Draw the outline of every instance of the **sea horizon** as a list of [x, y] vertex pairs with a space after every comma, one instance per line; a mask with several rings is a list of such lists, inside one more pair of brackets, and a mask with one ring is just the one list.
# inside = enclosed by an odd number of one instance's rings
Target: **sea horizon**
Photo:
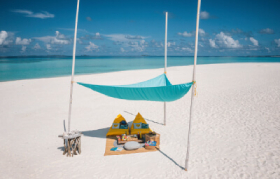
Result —
[[[34, 58], [38, 57], [45, 58], [43, 57], [47, 58], [51, 57], [53, 58], [60, 57], [64, 57], [73, 58], [73, 56], [71, 55], [22, 55], [18, 56], [0, 56], [0, 60], [2, 58]], [[134, 55], [136, 56], [130, 55], [126, 56], [120, 55], [100, 55], [77, 55], [75, 56], [76, 58], [83, 57], [164, 57], [164, 55]], [[245, 56], [196, 56], [199, 57], [271, 57], [275, 58], [276, 57], [280, 57], [280, 55], [249, 55]], [[188, 56], [182, 55], [184, 56], [179, 55], [175, 56], [172, 55], [167, 57], [194, 57], [193, 55]]]
[[[55, 77], [70, 76], [72, 68], [72, 56], [41, 56], [25, 57], [6, 58], [0, 58], [0, 82], [30, 79], [48, 78]], [[75, 75], [94, 74], [120, 71], [164, 68], [164, 56], [133, 56], [135, 57], [127, 56], [76, 56]], [[197, 64], [207, 64], [230, 63], [280, 63], [280, 57], [269, 57], [265, 56], [259, 57], [213, 57], [197, 56]], [[184, 66], [193, 65], [193, 56], [169, 56], [167, 62], [167, 67], [176, 66]]]

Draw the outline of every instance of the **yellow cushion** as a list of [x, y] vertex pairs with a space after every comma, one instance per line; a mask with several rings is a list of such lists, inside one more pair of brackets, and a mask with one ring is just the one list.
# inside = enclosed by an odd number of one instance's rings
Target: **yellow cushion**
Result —
[[125, 120], [126, 121], [124, 117], [120, 114], [115, 118], [116, 119], [112, 122], [115, 123], [119, 123], [123, 120]]
[[140, 123], [141, 122], [147, 124], [147, 123], [143, 117], [142, 117], [140, 113], [138, 113], [135, 118], [131, 126], [131, 132], [134, 128], [134, 123]]
[[110, 128], [107, 134], [106, 135], [106, 136], [113, 135], [121, 135], [127, 133], [125, 134], [129, 134], [129, 129], [114, 129]]
[[[113, 135], [121, 135], [127, 133], [125, 134], [129, 134], [129, 129], [112, 129], [112, 126], [111, 126], [107, 134], [106, 135], [106, 136]], [[124, 120], [126, 121], [124, 117], [120, 114], [115, 118], [116, 119], [112, 122], [115, 123], [119, 123], [123, 120]]]
[[130, 133], [131, 135], [136, 134], [138, 134], [138, 132], [142, 134], [145, 134], [151, 132], [149, 131], [153, 131], [149, 128], [147, 129], [141, 129], [143, 128], [139, 129], [134, 129], [134, 123], [139, 123], [141, 122], [147, 124], [147, 123], [143, 117], [142, 117], [140, 113], [138, 113], [135, 118], [132, 124]]

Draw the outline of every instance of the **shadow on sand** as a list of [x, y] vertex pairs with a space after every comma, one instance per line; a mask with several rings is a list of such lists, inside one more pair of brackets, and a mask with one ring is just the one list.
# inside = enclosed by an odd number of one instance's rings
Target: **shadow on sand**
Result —
[[[161, 123], [145, 118], [144, 119], [150, 122], [152, 122], [160, 125], [164, 125], [165, 124]], [[131, 115], [136, 116], [135, 114], [125, 111], [124, 112]]]
[[181, 166], [175, 161], [161, 150], [157, 148], [160, 153], [162, 154], [176, 165], [183, 170], [185, 170], [185, 168]]
[[56, 149], [63, 151], [64, 151], [64, 146], [60, 147], [59, 147]]
[[106, 138], [106, 135], [110, 128], [111, 127], [105, 127], [107, 128], [103, 128], [94, 130], [85, 131], [81, 131], [83, 135], [90, 137], [102, 138]]

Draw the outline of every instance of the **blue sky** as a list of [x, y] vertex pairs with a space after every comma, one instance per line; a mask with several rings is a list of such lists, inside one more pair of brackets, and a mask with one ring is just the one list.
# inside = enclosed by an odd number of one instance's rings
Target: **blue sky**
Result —
[[[121, 0], [80, 0], [80, 8], [77, 39], [77, 55], [108, 56], [154, 55], [159, 56], [164, 56], [165, 11], [169, 11], [168, 28], [168, 56], [194, 56], [194, 35], [196, 19], [197, 0], [135, 0], [131, 1]], [[232, 1], [216, 0], [209, 1], [202, 0], [198, 54], [200, 56], [237, 56], [260, 55], [280, 55], [280, 0], [275, 0], [236, 0]], [[21, 55], [72, 55], [75, 19], [77, 0], [58, 0], [38, 1], [28, 0], [24, 1], [18, 0], [1, 1], [0, 10], [0, 56]]]

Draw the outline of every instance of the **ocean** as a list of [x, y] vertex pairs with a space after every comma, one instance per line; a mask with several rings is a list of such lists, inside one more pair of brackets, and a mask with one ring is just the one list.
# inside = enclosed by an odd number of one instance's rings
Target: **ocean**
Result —
[[[0, 58], [0, 82], [6, 81], [10, 81], [27, 79], [44, 78], [64, 76], [71, 76], [72, 66], [72, 57], [61, 57], [57, 58], [53, 57], [31, 57], [25, 58], [21, 57], [19, 58]], [[118, 71], [142, 69], [147, 69], [164, 68], [164, 57], [156, 57], [144, 56], [142, 57], [77, 57], [76, 60], [75, 71], [75, 75], [99, 73]], [[280, 62], [280, 57], [197, 57], [197, 64], [206, 64], [229, 63], [271, 63]], [[168, 67], [173, 66], [178, 66], [193, 65], [193, 57], [168, 57], [167, 64]]]

